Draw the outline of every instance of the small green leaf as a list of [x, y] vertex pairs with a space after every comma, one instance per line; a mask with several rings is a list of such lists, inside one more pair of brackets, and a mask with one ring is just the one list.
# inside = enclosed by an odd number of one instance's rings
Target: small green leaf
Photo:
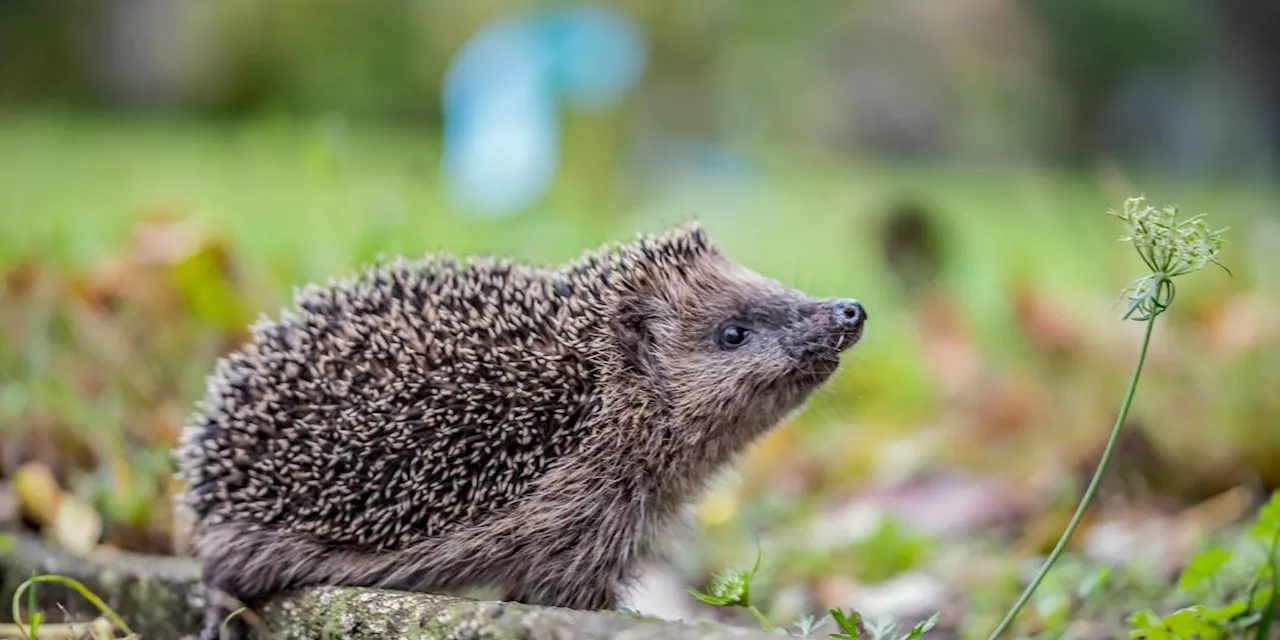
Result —
[[1195, 556], [1183, 571], [1178, 582], [1178, 590], [1186, 592], [1193, 590], [1212, 578], [1225, 564], [1231, 560], [1232, 554], [1226, 550], [1218, 547], [1214, 547], [1205, 550]]
[[1222, 633], [1220, 628], [1203, 617], [1204, 606], [1199, 605], [1180, 610], [1164, 619], [1165, 625], [1174, 636], [1180, 639], [1191, 640], [1198, 638], [1202, 640], [1211, 640], [1221, 637]]
[[1135, 613], [1129, 618], [1131, 638], [1145, 638], [1149, 640], [1214, 640], [1226, 637], [1226, 622], [1247, 611], [1247, 605], [1241, 601], [1236, 601], [1221, 607], [1209, 607], [1202, 605], [1197, 605], [1180, 609], [1162, 618], [1150, 610]]
[[31, 615], [29, 620], [31, 638], [38, 638], [40, 629], [44, 616], [44, 612], [36, 612]]
[[858, 624], [859, 615], [856, 610], [851, 610], [848, 617], [838, 608], [833, 608], [828, 611], [832, 618], [843, 633], [833, 633], [829, 635], [829, 638], [840, 640], [860, 640], [860, 636], [858, 628]]
[[1250, 531], [1250, 536], [1258, 542], [1270, 544], [1280, 530], [1280, 491], [1275, 491], [1271, 496], [1268, 502], [1260, 510]]
[[1146, 610], [1133, 613], [1128, 620], [1130, 628], [1129, 638], [1153, 638], [1160, 637], [1151, 633], [1157, 630], [1162, 633], [1164, 632], [1163, 622], [1159, 616], [1150, 610]]
[[936, 626], [939, 617], [939, 613], [934, 613], [930, 618], [920, 622], [913, 626], [909, 632], [900, 639], [902, 640], [915, 640]]
[[1204, 619], [1217, 622], [1225, 622], [1234, 619], [1247, 611], [1248, 607], [1247, 603], [1243, 601], [1233, 601], [1220, 607], [1212, 608], [1206, 608], [1201, 614]]

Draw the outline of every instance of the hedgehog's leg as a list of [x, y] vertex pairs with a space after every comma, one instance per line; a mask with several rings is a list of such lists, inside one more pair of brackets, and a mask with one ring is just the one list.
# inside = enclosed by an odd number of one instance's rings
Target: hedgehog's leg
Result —
[[202, 580], [208, 593], [204, 626], [198, 640], [246, 640], [251, 637], [250, 626], [241, 615], [227, 622], [224, 636], [223, 622], [233, 611], [228, 605], [215, 597], [215, 591], [227, 595], [253, 610], [265, 603], [268, 598], [287, 589], [316, 585], [324, 580], [319, 569], [324, 548], [308, 538], [299, 535], [267, 531], [254, 531], [240, 525], [221, 524], [202, 532], [197, 543], [197, 554], [203, 562]]

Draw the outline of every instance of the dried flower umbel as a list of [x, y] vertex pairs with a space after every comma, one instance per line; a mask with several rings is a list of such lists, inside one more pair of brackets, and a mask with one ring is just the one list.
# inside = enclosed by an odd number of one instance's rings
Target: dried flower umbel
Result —
[[1008, 629], [1062, 553], [1076, 530], [1098, 487], [1113, 454], [1135, 394], [1150, 342], [1156, 318], [1170, 307], [1174, 297], [1174, 278], [1202, 269], [1210, 263], [1222, 265], [1217, 262], [1225, 229], [1214, 231], [1209, 228], [1201, 215], [1178, 222], [1176, 207], [1166, 206], [1160, 209], [1147, 205], [1144, 196], [1126, 199], [1122, 212], [1108, 211], [1126, 223], [1128, 233], [1120, 240], [1131, 242], [1152, 273], [1132, 282], [1123, 295], [1130, 301], [1123, 318], [1144, 321], [1146, 325], [1138, 360], [1115, 422], [1094, 474], [1074, 514], [1054, 548], [1036, 575], [988, 639], [995, 640]]
[[1122, 212], [1108, 211], [1126, 223], [1127, 234], [1119, 239], [1131, 243], [1152, 273], [1136, 280], [1126, 288], [1124, 296], [1129, 302], [1123, 318], [1145, 321], [1164, 311], [1171, 305], [1175, 291], [1172, 279], [1201, 269], [1211, 263], [1223, 266], [1217, 261], [1223, 241], [1222, 235], [1227, 229], [1213, 230], [1209, 228], [1202, 214], [1181, 221], [1177, 220], [1178, 209], [1170, 204], [1159, 209], [1148, 205], [1144, 195], [1126, 199]]

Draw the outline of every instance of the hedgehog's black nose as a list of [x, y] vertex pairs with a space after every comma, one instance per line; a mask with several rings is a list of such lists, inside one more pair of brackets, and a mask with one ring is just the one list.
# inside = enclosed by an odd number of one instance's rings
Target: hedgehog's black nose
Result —
[[832, 306], [834, 317], [836, 324], [841, 326], [856, 327], [864, 323], [866, 319], [866, 313], [863, 307], [857, 300], [847, 299], [833, 301]]

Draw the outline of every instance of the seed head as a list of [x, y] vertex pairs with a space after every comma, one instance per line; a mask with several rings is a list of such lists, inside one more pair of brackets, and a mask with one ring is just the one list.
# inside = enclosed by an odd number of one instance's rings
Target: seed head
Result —
[[1147, 204], [1144, 195], [1126, 199], [1123, 213], [1111, 212], [1126, 222], [1128, 234], [1120, 239], [1132, 243], [1154, 273], [1162, 273], [1170, 278], [1199, 270], [1210, 263], [1217, 263], [1225, 229], [1214, 231], [1209, 228], [1202, 214], [1178, 222], [1176, 206], [1167, 205], [1159, 209]]
[[1136, 280], [1124, 292], [1129, 304], [1124, 318], [1145, 321], [1166, 310], [1171, 303], [1174, 295], [1173, 278], [1200, 270], [1210, 263], [1217, 264], [1225, 229], [1210, 230], [1202, 214], [1181, 221], [1177, 221], [1178, 207], [1169, 205], [1159, 208], [1148, 205], [1144, 195], [1126, 199], [1122, 212], [1108, 211], [1126, 223], [1127, 235], [1120, 237], [1121, 242], [1131, 242], [1152, 273]]

